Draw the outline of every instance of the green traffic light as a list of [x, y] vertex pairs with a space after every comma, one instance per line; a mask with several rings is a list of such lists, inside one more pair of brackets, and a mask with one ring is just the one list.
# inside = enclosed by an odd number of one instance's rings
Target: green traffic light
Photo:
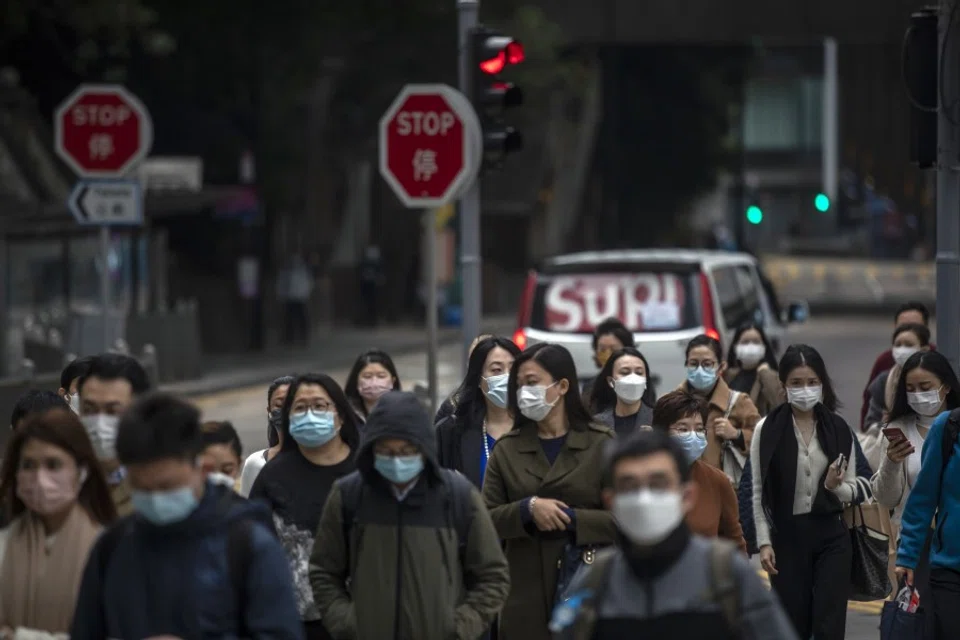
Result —
[[815, 196], [814, 202], [815, 208], [820, 212], [827, 212], [830, 207], [830, 200], [828, 196], [822, 193], [820, 193]]
[[759, 206], [752, 205], [746, 209], [746, 217], [748, 221], [752, 224], [756, 225], [761, 223], [763, 219], [763, 213]]

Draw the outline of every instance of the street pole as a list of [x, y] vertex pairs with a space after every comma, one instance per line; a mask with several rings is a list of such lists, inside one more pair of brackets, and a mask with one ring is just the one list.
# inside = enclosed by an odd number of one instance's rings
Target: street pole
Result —
[[426, 209], [422, 215], [423, 224], [425, 260], [425, 269], [424, 278], [426, 289], [426, 322], [428, 347], [427, 352], [427, 375], [430, 404], [430, 416], [436, 415], [438, 398], [438, 354], [439, 350], [438, 329], [437, 288], [437, 248], [435, 222], [437, 213], [431, 209]]
[[829, 212], [833, 218], [833, 227], [836, 228], [836, 204], [838, 188], [839, 156], [839, 85], [838, 62], [838, 47], [836, 39], [832, 37], [825, 37], [823, 43], [824, 58], [822, 103], [823, 109], [822, 150], [822, 187], [824, 194], [828, 196], [830, 204]]
[[111, 347], [110, 312], [111, 299], [109, 262], [110, 248], [110, 231], [107, 225], [100, 226], [100, 239], [102, 260], [101, 279], [101, 294], [102, 310], [103, 332], [103, 352], [109, 351]]
[[[462, 325], [462, 371], [466, 374], [469, 346], [480, 332], [482, 297], [480, 236], [480, 217], [481, 205], [480, 182], [478, 177], [459, 200]], [[470, 31], [478, 25], [479, 0], [457, 0], [458, 21], [459, 75], [459, 89], [472, 102], [471, 82], [473, 70], [469, 68]]]
[[938, 350], [945, 355], [955, 370], [960, 369], [960, 278], [960, 176], [958, 172], [958, 119], [957, 98], [960, 87], [957, 76], [960, 70], [957, 58], [960, 53], [960, 32], [955, 23], [956, 5], [960, 0], [943, 0], [939, 6], [938, 38], [940, 55], [939, 64], [939, 77], [942, 83], [939, 89], [937, 191], [936, 309]]

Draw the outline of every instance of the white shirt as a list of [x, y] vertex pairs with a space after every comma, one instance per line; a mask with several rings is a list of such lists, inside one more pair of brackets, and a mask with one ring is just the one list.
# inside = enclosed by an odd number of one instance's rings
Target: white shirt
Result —
[[903, 511], [920, 469], [922, 448], [925, 436], [921, 436], [918, 426], [929, 428], [936, 417], [925, 417], [909, 415], [886, 426], [893, 428], [900, 428], [910, 441], [915, 451], [904, 461], [897, 463], [891, 462], [887, 456], [889, 441], [883, 436], [880, 442], [880, 461], [878, 470], [871, 479], [871, 487], [876, 501], [881, 505], [894, 510], [890, 521], [900, 525]]
[[266, 465], [268, 448], [253, 453], [245, 460], [241, 473], [239, 494], [244, 497], [248, 498], [255, 481], [263, 467]]
[[[805, 444], [794, 420], [793, 432], [798, 444], [797, 472], [792, 510], [793, 515], [801, 515], [810, 513], [820, 485], [820, 481], [828, 467], [833, 461], [828, 460], [814, 432], [809, 443]], [[758, 547], [771, 544], [770, 527], [762, 507], [762, 489], [760, 447], [764, 417], [755, 425], [750, 454], [752, 470], [753, 496], [753, 513]], [[851, 446], [844, 478], [840, 485], [832, 491], [842, 503], [850, 503], [856, 494], [856, 445], [854, 441]]]

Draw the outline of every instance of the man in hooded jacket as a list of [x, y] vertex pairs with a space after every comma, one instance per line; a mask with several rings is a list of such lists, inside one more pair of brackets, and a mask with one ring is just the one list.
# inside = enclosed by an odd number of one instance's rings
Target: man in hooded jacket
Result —
[[474, 640], [484, 635], [504, 603], [510, 588], [509, 569], [494, 527], [478, 492], [467, 479], [438, 465], [434, 432], [429, 417], [413, 394], [393, 391], [381, 397], [366, 423], [357, 457], [357, 471], [339, 480], [330, 493], [322, 515], [310, 565], [310, 579], [325, 627], [335, 639], [380, 640]]

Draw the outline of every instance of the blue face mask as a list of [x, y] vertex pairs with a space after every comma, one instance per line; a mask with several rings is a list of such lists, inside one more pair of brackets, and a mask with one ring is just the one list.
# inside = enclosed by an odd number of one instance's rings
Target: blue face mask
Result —
[[306, 413], [290, 416], [290, 436], [300, 445], [311, 448], [324, 446], [338, 434], [335, 422], [335, 414], [329, 411], [323, 412], [316, 412], [309, 409]]
[[499, 375], [491, 376], [485, 378], [488, 389], [485, 393], [486, 397], [496, 406], [500, 408], [506, 408], [507, 404], [507, 393], [509, 378], [509, 373], [505, 373]]
[[682, 435], [672, 435], [684, 450], [687, 456], [687, 460], [691, 463], [699, 459], [703, 453], [707, 445], [707, 441], [705, 435], [699, 435], [693, 432], [689, 432]]
[[420, 474], [424, 468], [423, 456], [419, 454], [410, 456], [389, 456], [376, 454], [374, 467], [384, 478], [393, 483], [398, 484], [407, 484]]
[[131, 500], [135, 510], [151, 523], [160, 526], [173, 524], [184, 520], [195, 511], [199, 503], [194, 491], [191, 487], [184, 487], [176, 490], [148, 492], [135, 490], [131, 492]]
[[696, 368], [692, 367], [687, 367], [687, 380], [691, 387], [700, 391], [711, 389], [717, 382], [717, 369], [706, 369], [701, 366]]

